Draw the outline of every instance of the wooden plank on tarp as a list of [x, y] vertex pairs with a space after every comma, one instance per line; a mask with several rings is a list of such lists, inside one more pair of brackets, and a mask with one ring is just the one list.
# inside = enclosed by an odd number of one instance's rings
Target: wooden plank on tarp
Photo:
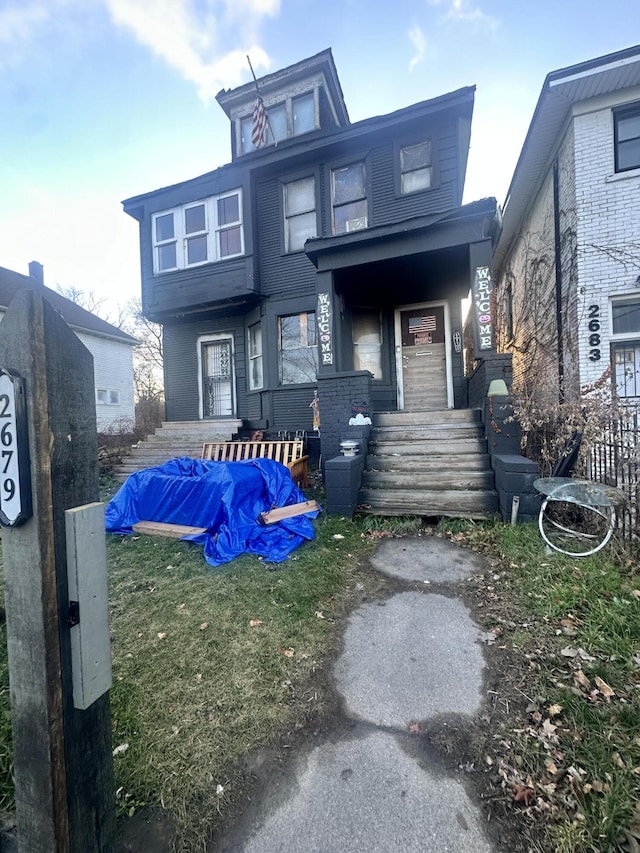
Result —
[[289, 518], [319, 510], [320, 508], [315, 500], [311, 500], [296, 504], [286, 506], [261, 513], [258, 520], [260, 524], [265, 525], [273, 524], [284, 518]]
[[205, 533], [207, 529], [200, 527], [181, 525], [151, 521], [140, 521], [132, 526], [133, 532], [139, 534], [179, 539], [185, 536]]

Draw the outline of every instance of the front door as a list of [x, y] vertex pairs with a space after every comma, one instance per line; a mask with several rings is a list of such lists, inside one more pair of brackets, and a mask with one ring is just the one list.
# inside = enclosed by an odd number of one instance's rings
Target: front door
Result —
[[225, 418], [234, 416], [234, 374], [232, 337], [223, 337], [201, 343], [202, 389], [202, 409], [204, 418]]
[[445, 409], [452, 405], [449, 372], [447, 368], [448, 355], [446, 345], [446, 306], [442, 304], [425, 304], [397, 310], [396, 315], [396, 341], [398, 388], [398, 408], [405, 411], [433, 411]]

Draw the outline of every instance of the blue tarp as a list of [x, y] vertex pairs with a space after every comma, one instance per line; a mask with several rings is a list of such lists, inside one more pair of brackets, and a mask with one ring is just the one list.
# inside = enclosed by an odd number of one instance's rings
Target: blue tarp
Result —
[[281, 562], [304, 541], [315, 538], [311, 519], [317, 516], [317, 512], [282, 520], [275, 524], [264, 527], [258, 523], [259, 514], [272, 509], [306, 501], [305, 497], [292, 480], [289, 470], [282, 464], [265, 459], [256, 459], [237, 462], [212, 462], [184, 457], [170, 460], [160, 466], [143, 470], [130, 476], [106, 507], [106, 530], [111, 533], [130, 534], [134, 523], [141, 521], [154, 521], [207, 528], [205, 533], [183, 538], [203, 545], [206, 562], [214, 566], [223, 564], [246, 552], [260, 556], [271, 562]]

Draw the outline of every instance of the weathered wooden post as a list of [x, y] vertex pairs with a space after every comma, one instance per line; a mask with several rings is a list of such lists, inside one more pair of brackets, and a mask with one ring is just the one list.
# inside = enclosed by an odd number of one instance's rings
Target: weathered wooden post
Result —
[[[97, 526], [95, 506], [65, 519], [66, 511], [99, 500], [93, 363], [91, 355], [42, 295], [25, 290], [14, 298], [0, 326], [0, 369], [4, 370], [0, 393], [0, 505], [3, 530], [3, 552], [18, 835], [18, 849], [30, 853], [88, 853], [115, 849], [115, 817], [109, 696], [106, 690], [86, 708], [78, 707], [78, 684], [97, 678], [110, 682], [110, 658], [104, 663], [109, 650], [90, 649], [92, 670], [79, 671], [76, 619], [88, 621], [82, 606], [70, 605], [67, 565], [67, 525], [75, 575], [84, 578], [83, 559], [89, 573], [104, 560], [104, 527]], [[26, 433], [14, 435], [21, 417], [12, 410], [11, 388], [26, 402]], [[106, 579], [97, 578], [92, 599], [102, 598], [106, 615]], [[22, 457], [22, 479], [13, 467], [18, 456]], [[87, 527], [82, 513], [87, 510], [93, 527]], [[73, 644], [76, 669], [72, 674]], [[27, 463], [31, 482], [23, 469]]]

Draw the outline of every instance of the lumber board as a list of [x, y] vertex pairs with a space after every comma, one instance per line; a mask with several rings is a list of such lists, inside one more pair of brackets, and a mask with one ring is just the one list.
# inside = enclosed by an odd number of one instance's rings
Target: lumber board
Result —
[[293, 517], [310, 512], [319, 510], [319, 506], [315, 500], [311, 500], [300, 503], [286, 506], [261, 513], [259, 517], [259, 523], [263, 525], [267, 525], [275, 523], [284, 518], [288, 518]]
[[185, 536], [200, 534], [206, 532], [206, 528], [157, 522], [153, 521], [141, 521], [133, 525], [133, 532], [138, 534], [179, 539]]

